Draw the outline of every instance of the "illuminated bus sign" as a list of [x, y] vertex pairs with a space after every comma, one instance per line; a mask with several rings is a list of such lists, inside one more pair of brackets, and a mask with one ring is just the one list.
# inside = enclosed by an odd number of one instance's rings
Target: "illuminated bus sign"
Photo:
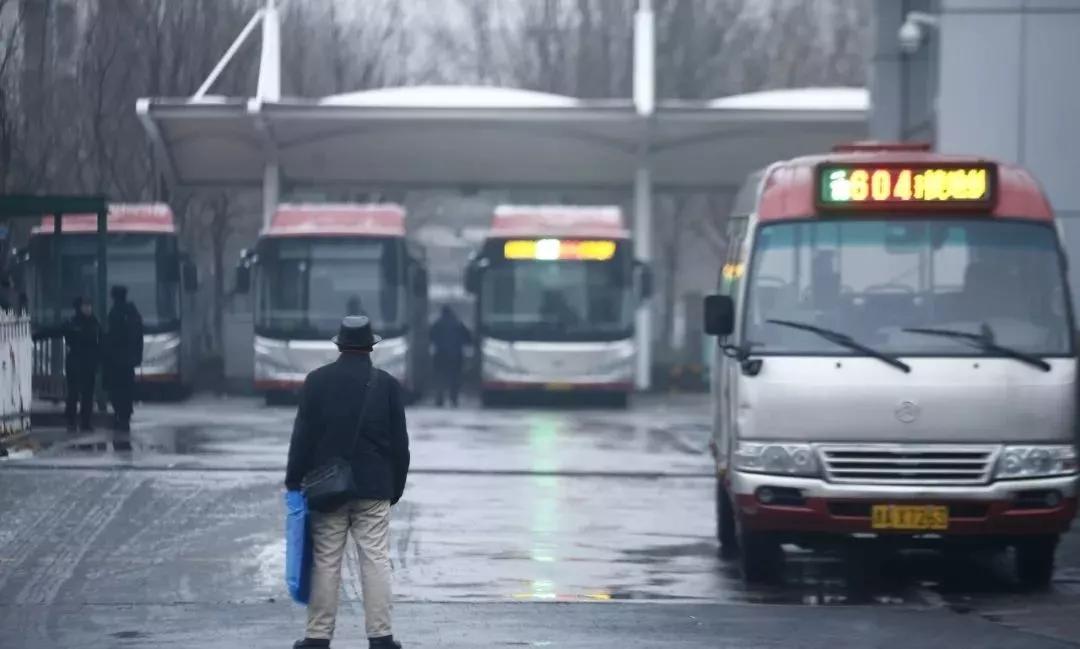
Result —
[[614, 256], [616, 249], [616, 242], [608, 240], [576, 240], [541, 239], [537, 240], [509, 240], [505, 242], [503, 250], [505, 258], [509, 260], [568, 260], [601, 261], [609, 260]]
[[877, 207], [901, 207], [905, 209], [940, 208], [992, 208], [994, 203], [996, 183], [996, 165], [973, 163], [877, 164], [868, 162], [851, 164], [824, 163], [817, 166], [817, 206], [823, 209], [837, 209]]

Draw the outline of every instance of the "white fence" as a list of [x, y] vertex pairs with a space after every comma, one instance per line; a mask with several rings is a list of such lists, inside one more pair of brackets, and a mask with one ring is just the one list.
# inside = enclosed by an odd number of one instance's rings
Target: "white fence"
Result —
[[29, 315], [17, 315], [7, 310], [0, 310], [0, 437], [6, 437], [29, 429], [32, 398], [33, 356], [33, 347]]

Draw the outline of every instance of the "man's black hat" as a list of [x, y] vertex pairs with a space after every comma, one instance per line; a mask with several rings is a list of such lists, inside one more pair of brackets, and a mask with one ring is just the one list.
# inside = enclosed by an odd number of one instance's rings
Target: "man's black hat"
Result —
[[373, 333], [370, 319], [365, 316], [347, 316], [342, 320], [338, 335], [331, 339], [340, 349], [368, 349], [383, 339]]

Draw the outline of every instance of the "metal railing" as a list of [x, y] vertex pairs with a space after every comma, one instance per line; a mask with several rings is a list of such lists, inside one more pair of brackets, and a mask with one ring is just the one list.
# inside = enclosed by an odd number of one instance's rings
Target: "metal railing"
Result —
[[66, 395], [65, 366], [66, 345], [62, 336], [42, 338], [33, 341], [32, 354], [32, 386], [34, 398], [47, 401], [59, 402], [64, 400]]
[[18, 315], [8, 310], [0, 310], [0, 436], [6, 437], [29, 429], [33, 381], [34, 353], [30, 321], [27, 315]]

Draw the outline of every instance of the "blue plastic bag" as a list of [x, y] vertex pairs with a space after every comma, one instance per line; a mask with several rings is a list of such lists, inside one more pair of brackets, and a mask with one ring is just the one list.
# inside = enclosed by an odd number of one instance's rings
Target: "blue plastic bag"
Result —
[[285, 580], [290, 595], [297, 603], [306, 605], [309, 599], [312, 558], [312, 545], [310, 534], [309, 513], [304, 496], [298, 491], [289, 491], [285, 493], [286, 515], [286, 547]]

